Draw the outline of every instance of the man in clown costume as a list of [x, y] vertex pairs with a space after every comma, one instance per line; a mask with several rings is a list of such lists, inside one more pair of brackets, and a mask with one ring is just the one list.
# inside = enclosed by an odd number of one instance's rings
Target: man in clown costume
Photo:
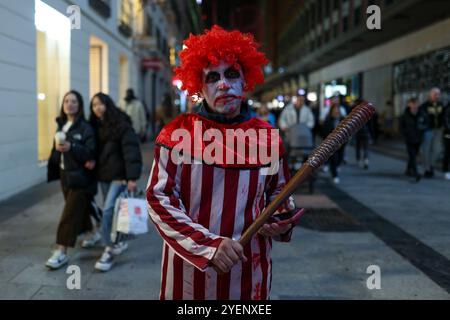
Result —
[[[209, 299], [260, 300], [269, 298], [272, 280], [272, 264], [271, 255], [272, 239], [285, 242], [290, 241], [293, 228], [301, 213], [295, 206], [292, 197], [279, 207], [272, 220], [265, 224], [244, 248], [238, 241], [243, 233], [270, 202], [278, 194], [290, 178], [282, 144], [278, 137], [269, 141], [249, 139], [245, 142], [244, 154], [236, 147], [229, 147], [229, 138], [237, 145], [244, 140], [228, 134], [232, 130], [264, 132], [272, 128], [268, 123], [250, 116], [250, 111], [243, 94], [254, 89], [255, 85], [264, 82], [262, 67], [267, 61], [265, 55], [259, 51], [252, 35], [215, 27], [198, 36], [191, 35], [184, 43], [186, 47], [180, 52], [181, 66], [174, 71], [191, 97], [197, 95], [203, 99], [197, 113], [183, 114], [164, 127], [156, 140], [153, 164], [148, 183], [147, 194], [150, 216], [163, 240], [160, 299]], [[213, 140], [204, 138], [196, 144], [195, 138], [183, 137], [183, 141], [188, 147], [179, 152], [180, 139], [175, 139], [180, 129], [192, 136], [198, 123], [204, 132], [212, 131], [215, 135], [223, 133], [223, 140], [214, 139], [226, 154], [231, 152], [233, 161], [207, 161], [201, 157]], [[278, 169], [268, 174], [267, 163], [246, 155], [249, 149], [264, 145], [272, 154], [276, 151]], [[179, 161], [175, 153], [182, 154], [183, 161]]]

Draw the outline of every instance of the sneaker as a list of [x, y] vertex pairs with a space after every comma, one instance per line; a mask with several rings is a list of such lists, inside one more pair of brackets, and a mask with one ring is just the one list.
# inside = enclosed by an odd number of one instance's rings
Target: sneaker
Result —
[[83, 241], [81, 245], [83, 249], [84, 248], [90, 248], [94, 247], [96, 243], [100, 241], [101, 237], [101, 236], [98, 231], [94, 233], [89, 233]]
[[450, 180], [450, 172], [446, 172], [445, 175], [445, 180]]
[[116, 256], [122, 254], [128, 247], [128, 243], [126, 242], [119, 242], [119, 243], [114, 245], [111, 249], [111, 253]]
[[46, 265], [48, 268], [53, 269], [58, 269], [64, 265], [68, 262], [68, 257], [63, 251], [58, 249], [54, 251], [51, 257], [47, 260]]
[[369, 166], [369, 160], [367, 159], [364, 160], [363, 168], [364, 170], [368, 170]]
[[107, 247], [104, 251], [100, 259], [96, 262], [95, 267], [95, 269], [100, 271], [105, 272], [110, 270], [114, 263], [114, 256], [111, 251], [111, 248]]
[[340, 178], [339, 177], [335, 177], [334, 179], [333, 177], [333, 183], [335, 184], [339, 184], [340, 182]]

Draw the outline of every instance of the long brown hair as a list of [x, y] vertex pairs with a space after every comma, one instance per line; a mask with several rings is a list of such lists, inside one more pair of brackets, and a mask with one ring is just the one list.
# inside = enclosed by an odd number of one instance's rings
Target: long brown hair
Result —
[[99, 137], [103, 141], [106, 139], [111, 138], [115, 139], [119, 137], [123, 129], [127, 127], [131, 126], [131, 120], [128, 115], [120, 110], [115, 104], [111, 97], [108, 95], [100, 92], [94, 95], [95, 96], [91, 99], [90, 108], [90, 114], [89, 121], [95, 130], [99, 128], [100, 121], [97, 117], [93, 111], [93, 101], [96, 96], [106, 108], [103, 121], [104, 135]]

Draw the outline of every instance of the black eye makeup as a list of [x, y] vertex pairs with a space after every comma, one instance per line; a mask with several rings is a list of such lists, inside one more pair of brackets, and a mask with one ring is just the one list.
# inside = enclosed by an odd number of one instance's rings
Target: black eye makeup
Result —
[[224, 74], [226, 78], [231, 79], [236, 79], [240, 77], [240, 75], [239, 71], [233, 68], [228, 68], [225, 72]]
[[212, 83], [216, 82], [220, 80], [220, 74], [218, 72], [212, 71], [207, 73], [205, 80], [206, 83]]

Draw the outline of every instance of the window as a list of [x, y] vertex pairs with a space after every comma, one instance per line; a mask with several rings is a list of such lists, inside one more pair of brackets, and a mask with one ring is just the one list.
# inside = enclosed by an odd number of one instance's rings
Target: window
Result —
[[132, 7], [133, 11], [132, 16], [133, 23], [132, 24], [132, 28], [136, 34], [141, 35], [145, 34], [146, 30], [145, 19], [146, 15], [145, 14], [145, 8], [143, 2], [137, 1], [139, 2], [132, 2], [133, 6]]
[[111, 15], [111, 11], [110, 6], [111, 8], [111, 0], [89, 0], [89, 5], [99, 14], [103, 17], [105, 18], [109, 18]]
[[119, 3], [121, 4], [120, 9], [119, 26], [119, 30], [124, 36], [129, 37], [132, 35], [132, 29], [131, 29], [133, 22], [133, 9], [132, 2], [129, 0], [123, 0]]
[[133, 10], [131, 1], [129, 0], [124, 0], [120, 1], [121, 5], [120, 12], [120, 19], [121, 23], [131, 26], [132, 22], [132, 14]]
[[126, 55], [120, 55], [119, 60], [119, 97], [123, 98], [125, 96], [126, 92], [126, 91], [129, 87], [129, 64], [128, 59]]
[[108, 78], [108, 49], [107, 44], [95, 37], [91, 35], [90, 44], [90, 49], [89, 53], [90, 57], [89, 64], [90, 88], [90, 96], [92, 96], [99, 92], [108, 93], [108, 87], [109, 83]]
[[70, 21], [67, 17], [40, 0], [35, 0], [36, 49], [37, 87], [38, 147], [38, 161], [46, 161], [49, 155], [53, 145], [53, 139], [56, 129], [55, 119], [59, 114], [64, 94], [70, 89], [70, 49], [71, 25]]

